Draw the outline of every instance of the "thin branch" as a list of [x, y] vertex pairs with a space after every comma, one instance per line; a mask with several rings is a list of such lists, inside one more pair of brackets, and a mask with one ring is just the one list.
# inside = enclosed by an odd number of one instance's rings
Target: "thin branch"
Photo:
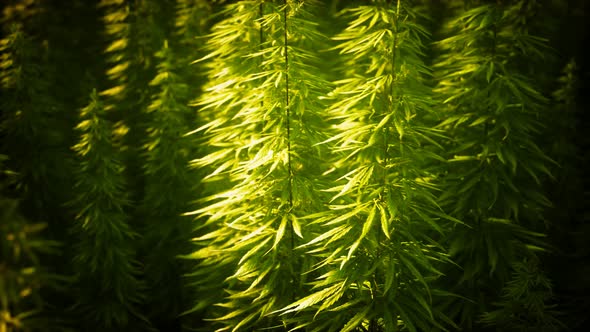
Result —
[[290, 116], [290, 110], [289, 87], [289, 76], [288, 41], [287, 11], [288, 7], [287, 0], [284, 0], [284, 8], [283, 12], [284, 16], [284, 42], [285, 76], [285, 101], [287, 136], [288, 162], [288, 173], [289, 179], [288, 183], [289, 199], [289, 208], [291, 209], [293, 206], [293, 198], [292, 187], [293, 175], [291, 161], [291, 149]]

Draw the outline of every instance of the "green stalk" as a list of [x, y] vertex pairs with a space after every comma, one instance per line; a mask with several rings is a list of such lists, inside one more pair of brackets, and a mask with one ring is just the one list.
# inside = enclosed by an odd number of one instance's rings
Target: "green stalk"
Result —
[[[391, 61], [391, 79], [389, 101], [390, 99], [389, 108], [389, 112], [394, 112], [395, 108], [393, 104], [394, 102], [394, 88], [396, 77], [396, 57], [397, 53], [396, 50], [398, 46], [399, 30], [398, 25], [401, 1], [397, 0], [394, 15], [392, 15], [393, 25], [393, 41]], [[384, 139], [385, 151], [383, 169], [385, 170], [383, 183], [388, 185], [388, 177], [386, 165], [389, 163], [389, 148], [387, 138], [388, 130], [384, 130]], [[399, 331], [398, 316], [398, 310], [392, 309], [393, 324], [392, 329], [395, 332]], [[398, 278], [394, 276], [393, 287], [392, 285], [393, 293], [394, 298], [399, 287], [399, 282]], [[404, 157], [402, 138], [400, 134], [399, 138], [400, 156], [403, 161]], [[405, 164], [402, 168], [402, 172], [404, 177], [406, 176], [405, 171]]]
[[[289, 93], [289, 74], [288, 41], [288, 26], [287, 22], [288, 18], [287, 14], [288, 8], [288, 0], [284, 0], [283, 4], [284, 6], [283, 12], [284, 26], [284, 58], [285, 64], [284, 68], [285, 74], [285, 103], [286, 121], [287, 143], [287, 156], [288, 160], [287, 162], [288, 184], [289, 197], [288, 204], [288, 213], [291, 213], [293, 206], [293, 172], [291, 158], [292, 160], [291, 137], [291, 115]], [[295, 246], [295, 237], [292, 220], [289, 221], [290, 239], [291, 239], [290, 246], [291, 252]]]

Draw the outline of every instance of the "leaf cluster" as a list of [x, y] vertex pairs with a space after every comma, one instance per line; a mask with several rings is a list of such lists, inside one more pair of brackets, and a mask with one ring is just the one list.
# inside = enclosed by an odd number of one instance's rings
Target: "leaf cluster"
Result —
[[[125, 209], [130, 203], [127, 198], [123, 168], [117, 152], [112, 142], [113, 136], [113, 128], [110, 122], [105, 119], [105, 108], [96, 90], [92, 92], [90, 104], [81, 111], [81, 121], [77, 127], [81, 134], [79, 143], [72, 148], [80, 158], [79, 170], [76, 176], [76, 189], [80, 193], [71, 204], [78, 211], [72, 231], [77, 238], [74, 261], [79, 295], [76, 310], [85, 317], [89, 328], [100, 326], [107, 328], [117, 328], [126, 326], [133, 318], [139, 318], [136, 307], [142, 299], [141, 289], [142, 285], [138, 278], [139, 271], [134, 256], [134, 240], [137, 236], [128, 223]], [[96, 288], [87, 286], [96, 283]]]
[[286, 307], [283, 313], [298, 312], [297, 327], [317, 331], [344, 329], [350, 331], [363, 327], [394, 331], [402, 326], [412, 331], [451, 324], [441, 312], [436, 312], [430, 304], [435, 291], [430, 285], [440, 274], [436, 266], [447, 262], [447, 257], [432, 236], [444, 232], [439, 224], [441, 219], [454, 219], [442, 213], [434, 200], [434, 186], [425, 171], [426, 160], [438, 158], [430, 147], [432, 133], [423, 130], [423, 114], [432, 112], [428, 89], [424, 84], [428, 71], [421, 59], [427, 32], [415, 20], [417, 15], [405, 3], [376, 1], [371, 4], [343, 11], [349, 22], [345, 30], [333, 38], [339, 42], [336, 49], [347, 65], [341, 80], [335, 82], [336, 87], [328, 96], [332, 136], [320, 143], [332, 151], [331, 164], [335, 166], [330, 174], [333, 185], [324, 190], [332, 195], [329, 205], [322, 211], [306, 216], [318, 229], [313, 238], [299, 247], [320, 260], [312, 268], [320, 275], [311, 283], [312, 289], [308, 295]]
[[186, 266], [176, 256], [188, 254], [191, 249], [192, 225], [189, 218], [181, 216], [190, 206], [198, 180], [196, 172], [188, 167], [189, 160], [196, 151], [194, 136], [185, 136], [189, 129], [189, 125], [194, 119], [192, 111], [187, 105], [189, 98], [189, 89], [182, 76], [178, 74], [173, 51], [166, 42], [162, 48], [156, 55], [158, 62], [158, 72], [150, 84], [158, 90], [152, 97], [152, 101], [146, 110], [148, 120], [146, 124], [147, 129], [143, 147], [143, 167], [145, 184], [143, 200], [138, 212], [146, 222], [142, 232], [141, 248], [144, 264], [143, 272], [146, 277], [150, 291], [147, 302], [152, 303], [155, 311], [149, 315], [157, 320], [166, 315], [174, 319], [189, 305], [181, 299], [190, 297], [183, 289], [186, 280], [181, 276], [189, 271]]
[[[522, 14], [526, 7], [526, 0], [507, 4], [483, 4], [462, 12], [446, 24], [447, 37], [436, 43], [441, 53], [434, 66], [437, 85], [434, 90], [439, 97], [444, 119], [437, 125], [450, 138], [443, 142], [449, 166], [441, 176], [443, 193], [437, 199], [445, 211], [464, 221], [468, 228], [458, 227], [447, 239], [452, 258], [462, 267], [462, 271], [454, 271], [464, 295], [472, 298], [500, 296], [497, 291], [510, 278], [511, 264], [546, 248], [542, 232], [543, 210], [552, 205], [541, 190], [544, 181], [553, 177], [549, 169], [553, 162], [537, 143], [545, 129], [540, 120], [547, 111], [549, 100], [535, 83], [525, 59], [531, 56], [542, 59], [548, 51], [546, 40], [528, 33], [528, 21]], [[461, 308], [453, 312], [466, 325], [471, 325], [478, 309], [462, 301]]]
[[502, 300], [495, 304], [496, 309], [485, 313], [481, 319], [484, 324], [495, 326], [506, 331], [559, 331], [565, 328], [564, 324], [557, 319], [560, 313], [556, 311], [555, 305], [548, 304], [552, 299], [552, 286], [550, 281], [539, 268], [537, 259], [529, 259], [514, 264], [512, 278], [505, 286], [502, 291]]
[[[202, 132], [212, 152], [193, 162], [197, 166], [213, 170], [204, 180], [214, 182], [220, 179], [230, 179], [219, 185], [223, 188], [205, 200], [206, 206], [189, 214], [207, 218], [206, 224], [214, 230], [196, 239], [202, 248], [191, 256], [201, 261], [197, 284], [202, 288], [216, 280], [223, 280], [227, 295], [220, 305], [223, 309], [216, 319], [225, 329], [237, 330], [259, 321], [263, 324], [281, 324], [274, 311], [289, 303], [305, 285], [302, 274], [310, 263], [306, 257], [294, 253], [295, 244], [305, 235], [304, 215], [316, 210], [322, 200], [315, 189], [321, 164], [320, 149], [313, 145], [323, 140], [320, 96], [328, 84], [313, 71], [317, 57], [308, 50], [323, 37], [316, 31], [317, 25], [307, 7], [312, 8], [313, 2], [288, 1], [284, 3], [264, 1], [243, 1], [227, 6], [226, 12], [232, 14], [214, 26], [207, 45], [211, 52], [200, 61], [210, 60], [207, 65], [210, 69], [209, 82], [199, 104], [202, 117], [207, 122], [196, 131]], [[202, 308], [213, 299], [204, 299], [194, 309]]]
[[51, 273], [43, 264], [42, 255], [55, 255], [58, 251], [58, 245], [56, 241], [46, 240], [42, 233], [47, 225], [41, 222], [35, 223], [28, 220], [20, 213], [19, 201], [10, 197], [10, 188], [15, 181], [15, 173], [5, 168], [4, 163], [7, 159], [4, 155], [0, 155], [0, 232], [2, 236], [0, 243], [0, 330], [7, 331], [41, 328], [46, 324], [45, 318], [42, 314], [44, 305], [39, 293], [39, 289], [51, 287], [57, 288], [64, 283], [64, 278]]

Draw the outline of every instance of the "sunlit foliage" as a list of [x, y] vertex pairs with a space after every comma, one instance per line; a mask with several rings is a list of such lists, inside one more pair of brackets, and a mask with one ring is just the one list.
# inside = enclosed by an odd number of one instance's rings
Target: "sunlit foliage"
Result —
[[433, 145], [436, 132], [425, 127], [422, 118], [432, 110], [429, 88], [423, 84], [430, 72], [421, 59], [429, 34], [419, 23], [420, 14], [403, 2], [374, 1], [369, 4], [343, 10], [343, 16], [349, 22], [345, 30], [335, 36], [340, 57], [345, 59], [342, 79], [335, 82], [337, 87], [329, 96], [330, 104], [328, 112], [334, 124], [332, 137], [321, 143], [333, 153], [332, 164], [338, 177], [326, 191], [331, 193], [330, 203], [325, 210], [305, 217], [321, 231], [301, 246], [320, 261], [314, 266], [321, 276], [312, 282], [313, 292], [286, 307], [284, 312], [298, 312], [297, 325], [313, 331], [352, 331], [361, 327], [373, 330], [397, 331], [401, 328], [416, 331], [449, 324], [444, 315], [431, 307], [432, 296], [439, 292], [431, 287], [431, 281], [441, 275], [436, 266], [447, 261], [444, 251], [433, 239], [444, 231], [440, 225], [439, 218], [454, 219], [443, 214], [434, 199], [432, 179], [426, 170], [427, 160], [440, 158], [428, 146]]
[[415, 331], [583, 331], [589, 308], [587, 197], [588, 142], [584, 84], [588, 71], [585, 35], [584, 1], [490, 0], [69, 0], [0, 0], [0, 163], [5, 163], [0, 172], [0, 332], [53, 331], [352, 331], [356, 332]]
[[[315, 189], [322, 163], [319, 149], [313, 145], [322, 141], [320, 105], [318, 98], [328, 84], [314, 74], [315, 55], [309, 51], [323, 38], [317, 31], [315, 21], [310, 11], [315, 3], [311, 1], [240, 1], [225, 8], [226, 18], [214, 26], [207, 47], [211, 52], [200, 61], [211, 60], [210, 82], [200, 103], [202, 118], [209, 121], [196, 131], [203, 131], [211, 153], [195, 161], [196, 165], [213, 169], [205, 180], [228, 179], [217, 186], [221, 189], [205, 200], [209, 203], [194, 214], [207, 218], [206, 224], [215, 230], [200, 237], [198, 242], [203, 248], [191, 256], [201, 260], [195, 273], [196, 283], [203, 290], [222, 282], [227, 294], [213, 318], [224, 326], [221, 330], [235, 330], [249, 326], [280, 326], [283, 319], [273, 312], [299, 297], [306, 287], [304, 274], [310, 266], [309, 258], [294, 249], [306, 235], [306, 222], [300, 218], [315, 211], [320, 201]], [[218, 299], [214, 296], [200, 298], [195, 310], [205, 308]]]

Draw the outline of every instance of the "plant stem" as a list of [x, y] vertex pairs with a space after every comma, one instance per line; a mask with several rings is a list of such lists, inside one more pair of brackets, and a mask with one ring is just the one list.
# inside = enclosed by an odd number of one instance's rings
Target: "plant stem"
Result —
[[287, 0], [284, 0], [284, 8], [283, 12], [284, 16], [284, 41], [285, 75], [285, 102], [287, 135], [288, 163], [288, 174], [289, 178], [288, 180], [289, 202], [289, 209], [292, 209], [293, 205], [292, 183], [293, 179], [293, 175], [291, 161], [291, 144], [290, 121], [290, 111], [289, 88], [289, 70], [288, 47], [288, 36], [287, 13], [288, 5]]
[[[292, 213], [293, 205], [293, 175], [291, 159], [291, 145], [290, 110], [289, 87], [289, 69], [288, 46], [288, 26], [287, 22], [288, 10], [288, 1], [284, 0], [284, 7], [283, 11], [284, 19], [284, 54], [285, 68], [284, 66], [285, 74], [285, 103], [287, 139], [287, 156], [288, 178], [288, 214]], [[292, 219], [288, 218], [290, 237], [290, 255], [292, 255], [295, 244], [295, 234]], [[296, 284], [295, 276], [293, 273], [290, 280], [293, 286]], [[291, 291], [291, 302], [295, 301], [295, 293]]]

